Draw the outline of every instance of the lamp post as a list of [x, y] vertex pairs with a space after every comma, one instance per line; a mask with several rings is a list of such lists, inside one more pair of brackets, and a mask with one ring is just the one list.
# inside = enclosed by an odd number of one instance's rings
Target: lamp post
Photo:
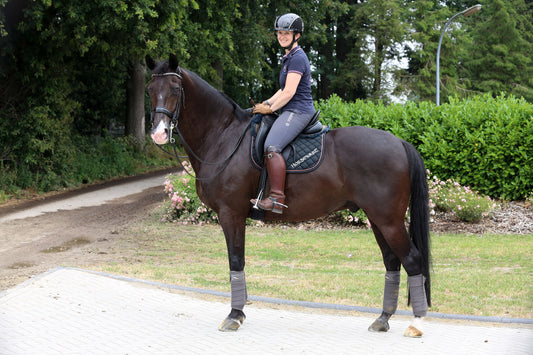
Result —
[[449, 19], [441, 32], [440, 38], [438, 44], [437, 56], [436, 67], [436, 105], [439, 106], [440, 104], [440, 55], [441, 43], [445, 32], [447, 28], [450, 24], [457, 16], [462, 15], [465, 17], [467, 17], [481, 10], [482, 5], [478, 4], [471, 7], [456, 14]]

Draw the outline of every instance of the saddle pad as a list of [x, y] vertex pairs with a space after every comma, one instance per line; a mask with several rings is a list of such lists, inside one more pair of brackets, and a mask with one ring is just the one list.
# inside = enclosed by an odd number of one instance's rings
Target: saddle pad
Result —
[[[327, 127], [322, 131], [315, 134], [304, 135], [300, 135], [285, 148], [282, 153], [286, 163], [286, 173], [305, 173], [313, 171], [319, 167], [323, 159], [324, 153], [324, 148], [325, 136], [330, 127]], [[252, 136], [250, 148], [250, 156], [252, 164], [254, 167], [260, 170], [263, 168], [264, 164], [263, 152], [258, 152], [255, 148], [255, 143], [256, 135], [252, 129]]]

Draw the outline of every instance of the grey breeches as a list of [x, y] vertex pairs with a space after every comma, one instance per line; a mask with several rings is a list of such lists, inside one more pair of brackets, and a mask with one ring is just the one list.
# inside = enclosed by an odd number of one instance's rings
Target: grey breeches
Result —
[[265, 141], [264, 150], [265, 152], [268, 146], [272, 146], [276, 147], [281, 152], [290, 142], [296, 138], [304, 128], [308, 125], [314, 114], [315, 113], [300, 113], [288, 111], [285, 111], [276, 119]]

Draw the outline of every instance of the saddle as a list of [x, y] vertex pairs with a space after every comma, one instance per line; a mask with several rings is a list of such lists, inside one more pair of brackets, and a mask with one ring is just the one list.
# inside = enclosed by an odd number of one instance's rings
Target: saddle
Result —
[[[287, 173], [305, 173], [310, 172], [318, 168], [322, 161], [325, 137], [325, 133], [329, 131], [329, 126], [324, 126], [319, 120], [320, 111], [317, 111], [310, 122], [297, 138], [290, 143], [281, 153], [285, 160], [286, 164]], [[276, 115], [256, 115], [253, 119], [251, 125], [252, 136], [250, 154], [252, 165], [257, 169], [262, 170], [264, 165], [264, 142], [276, 118]]]
[[[286, 163], [286, 173], [305, 173], [310, 172], [318, 168], [322, 162], [324, 149], [325, 135], [329, 130], [329, 126], [323, 126], [319, 119], [320, 111], [317, 111], [310, 122], [298, 137], [294, 140], [283, 150], [282, 155]], [[251, 128], [252, 137], [250, 151], [250, 158], [253, 166], [261, 171], [257, 194], [257, 199], [261, 198], [266, 189], [267, 174], [267, 170], [264, 166], [264, 155], [263, 150], [266, 137], [276, 119], [275, 115], [257, 115], [252, 119]], [[265, 211], [253, 208], [251, 214], [251, 218], [257, 220], [264, 220]]]

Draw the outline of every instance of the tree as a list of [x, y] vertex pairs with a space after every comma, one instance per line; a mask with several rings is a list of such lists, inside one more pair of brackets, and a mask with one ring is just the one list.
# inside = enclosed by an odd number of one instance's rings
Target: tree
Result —
[[[167, 51], [169, 41], [180, 35], [181, 21], [190, 3], [184, 0], [178, 4], [173, 1], [141, 0], [129, 3], [101, 0], [90, 2], [75, 0], [43, 0], [31, 1], [7, 0], [0, 17], [8, 36], [0, 37], [0, 91], [3, 95], [0, 104], [0, 137], [2, 141], [0, 154], [6, 168], [16, 172], [21, 187], [31, 185], [31, 180], [38, 176], [40, 187], [46, 189], [68, 183], [69, 177], [63, 174], [64, 167], [72, 162], [75, 143], [72, 139], [73, 134], [80, 133], [100, 136], [112, 118], [124, 122], [126, 96], [127, 68], [141, 67], [141, 62], [135, 58], [157, 47]], [[136, 75], [137, 83], [131, 86], [137, 97], [128, 101], [139, 108], [134, 115], [137, 123], [143, 124], [134, 134], [140, 139], [144, 139], [144, 90], [145, 76]]]
[[[404, 8], [405, 21], [410, 24], [412, 29], [409, 38], [404, 47], [409, 64], [407, 69], [398, 74], [403, 87], [408, 93], [408, 97], [413, 100], [420, 101], [425, 100], [434, 101], [436, 92], [436, 57], [438, 43], [443, 27], [449, 18], [460, 11], [464, 10], [470, 6], [471, 1], [449, 1], [445, 2], [449, 6], [445, 6], [444, 2], [428, 0], [405, 1]], [[465, 59], [469, 58], [472, 45], [471, 29], [476, 26], [477, 15], [467, 18], [459, 17], [449, 26], [444, 35], [441, 46], [440, 61], [440, 77], [441, 99], [444, 103], [449, 96], [465, 97], [475, 93], [468, 90], [469, 75], [465, 70]]]
[[370, 0], [356, 5], [354, 15], [352, 21], [353, 27], [357, 32], [357, 37], [362, 38], [362, 53], [366, 57], [371, 70], [371, 76], [369, 82], [371, 96], [377, 99], [385, 99], [384, 91], [382, 89], [382, 83], [385, 76], [384, 69], [384, 65], [387, 60], [398, 59], [400, 55], [399, 51], [399, 47], [406, 37], [407, 28], [401, 20], [399, 3], [382, 0]]
[[503, 92], [513, 94], [517, 96], [522, 96], [529, 101], [533, 101], [533, 67], [532, 63], [533, 49], [533, 28], [531, 21], [533, 14], [533, 4], [526, 4], [524, 0], [503, 1], [499, 0], [490, 0], [479, 15], [482, 20], [473, 30], [474, 39], [469, 58], [465, 58], [465, 65], [471, 78], [470, 83], [470, 89], [480, 92], [490, 92], [496, 96]]
[[7, 0], [0, 0], [0, 37], [4, 37], [7, 36], [7, 32], [5, 28], [5, 20], [6, 22], [4, 11], [5, 4], [7, 3]]

